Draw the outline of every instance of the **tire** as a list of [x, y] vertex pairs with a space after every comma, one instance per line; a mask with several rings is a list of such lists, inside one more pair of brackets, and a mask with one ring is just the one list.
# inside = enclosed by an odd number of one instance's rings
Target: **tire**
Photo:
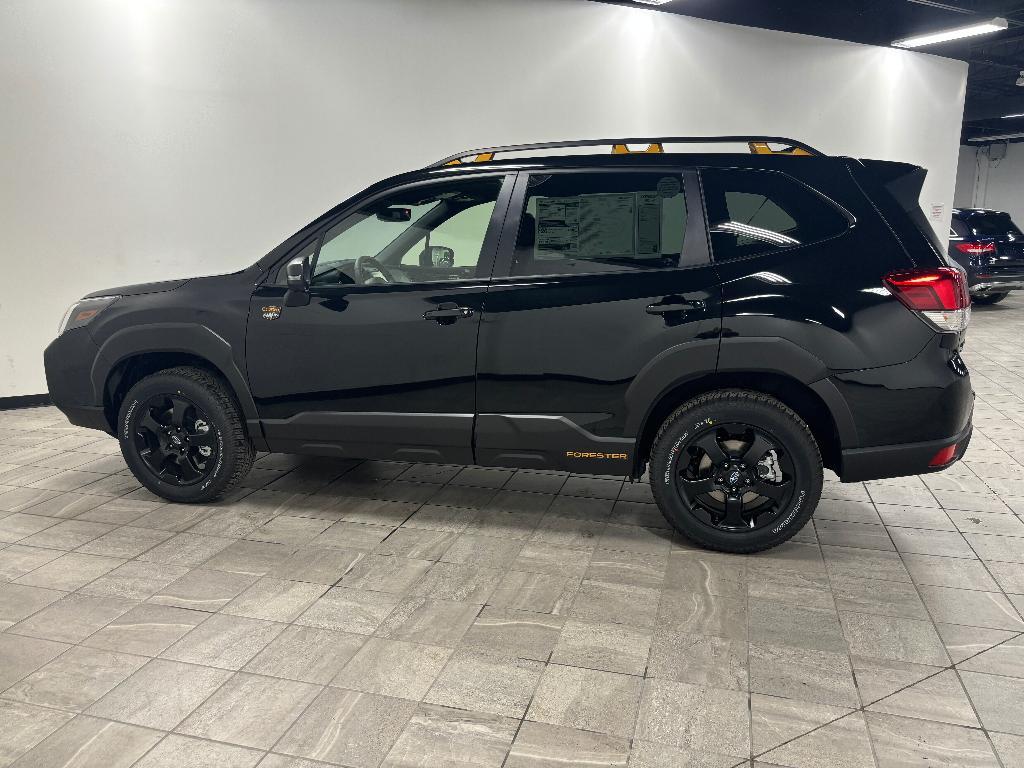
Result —
[[[251, 469], [256, 455], [239, 408], [231, 390], [218, 376], [199, 368], [177, 367], [152, 374], [135, 383], [126, 395], [119, 413], [118, 434], [122, 455], [137, 480], [151, 492], [169, 501], [183, 503], [205, 503], [219, 498], [237, 485]], [[154, 466], [158, 465], [172, 468], [158, 473]], [[168, 461], [159, 461], [162, 454], [171, 454]], [[175, 428], [175, 421], [185, 424], [182, 429]], [[175, 408], [181, 406], [181, 416]], [[168, 403], [172, 409], [164, 411]]]
[[990, 293], [976, 296], [972, 296], [972, 303], [980, 305], [992, 305], [1000, 302], [1008, 296], [1008, 292], [1004, 292], [1000, 293]]
[[[819, 448], [807, 425], [791, 409], [772, 397], [754, 391], [733, 389], [710, 392], [687, 402], [666, 418], [655, 439], [651, 451], [650, 478], [654, 498], [669, 523], [681, 534], [701, 546], [730, 553], [751, 553], [777, 546], [794, 536], [811, 518], [822, 493], [823, 471]], [[749, 522], [742, 512], [749, 504], [752, 511]], [[720, 461], [710, 460], [715, 453]]]

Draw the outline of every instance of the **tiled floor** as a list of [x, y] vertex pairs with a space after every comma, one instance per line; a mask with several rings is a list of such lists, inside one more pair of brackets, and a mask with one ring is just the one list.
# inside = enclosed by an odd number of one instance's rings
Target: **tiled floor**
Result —
[[946, 473], [855, 486], [828, 482], [814, 522], [794, 542], [769, 553], [742, 558], [698, 551], [667, 532], [646, 487], [607, 479], [472, 468], [262, 457], [242, 493], [209, 508], [166, 505], [137, 487], [110, 438], [70, 427], [53, 408], [0, 414], [0, 766], [202, 766], [288, 768], [323, 766], [631, 766], [785, 766], [789, 767], [1024, 766], [1024, 299], [1015, 298], [993, 308], [976, 308], [967, 353], [978, 395], [975, 439], [965, 461]]

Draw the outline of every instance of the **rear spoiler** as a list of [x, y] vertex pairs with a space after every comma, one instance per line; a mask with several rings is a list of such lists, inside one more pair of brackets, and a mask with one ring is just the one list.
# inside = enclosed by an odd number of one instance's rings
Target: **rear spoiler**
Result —
[[928, 171], [922, 167], [906, 163], [865, 159], [850, 162], [850, 170], [855, 180], [899, 241], [913, 264], [920, 266], [944, 265], [946, 261], [945, 248], [920, 207], [920, 196]]

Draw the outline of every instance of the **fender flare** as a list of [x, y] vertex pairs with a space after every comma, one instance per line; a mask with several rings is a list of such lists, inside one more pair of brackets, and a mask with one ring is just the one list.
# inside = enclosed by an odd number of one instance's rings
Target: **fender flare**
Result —
[[843, 448], [859, 446], [859, 437], [853, 416], [846, 401], [829, 377], [830, 372], [824, 362], [798, 345], [780, 337], [728, 338], [687, 342], [664, 351], [640, 371], [626, 392], [627, 413], [625, 435], [639, 439], [647, 429], [650, 416], [659, 402], [673, 389], [703, 377], [726, 373], [755, 374], [761, 372], [785, 377], [799, 382], [820, 398], [831, 416]]
[[205, 359], [219, 370], [233, 390], [247, 423], [258, 422], [258, 413], [245, 376], [236, 364], [230, 343], [207, 326], [191, 323], [153, 323], [133, 326], [119, 330], [104, 341], [94, 361], [90, 374], [96, 403], [104, 403], [104, 389], [111, 371], [119, 364], [130, 357], [147, 353], [174, 352], [191, 355]]

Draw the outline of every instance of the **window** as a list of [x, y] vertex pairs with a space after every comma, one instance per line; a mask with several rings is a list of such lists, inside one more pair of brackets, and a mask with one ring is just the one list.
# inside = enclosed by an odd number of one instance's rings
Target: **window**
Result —
[[543, 174], [531, 175], [512, 266], [512, 275], [529, 275], [587, 273], [628, 269], [673, 267], [679, 265], [686, 225], [687, 213], [681, 175], [664, 173], [616, 173]]
[[474, 279], [502, 180], [494, 177], [416, 186], [385, 197], [350, 215], [327, 231], [317, 257], [313, 275], [313, 285], [413, 283]]
[[1007, 213], [997, 212], [987, 212], [982, 214], [975, 214], [968, 219], [968, 224], [974, 236], [996, 238], [1008, 237], [1012, 239], [1022, 237], [1022, 233], [1015, 225]]
[[850, 225], [846, 216], [824, 198], [800, 183], [779, 173], [767, 171], [710, 169], [702, 172], [704, 193], [714, 258], [719, 261], [748, 257], [828, 239], [848, 229]]

